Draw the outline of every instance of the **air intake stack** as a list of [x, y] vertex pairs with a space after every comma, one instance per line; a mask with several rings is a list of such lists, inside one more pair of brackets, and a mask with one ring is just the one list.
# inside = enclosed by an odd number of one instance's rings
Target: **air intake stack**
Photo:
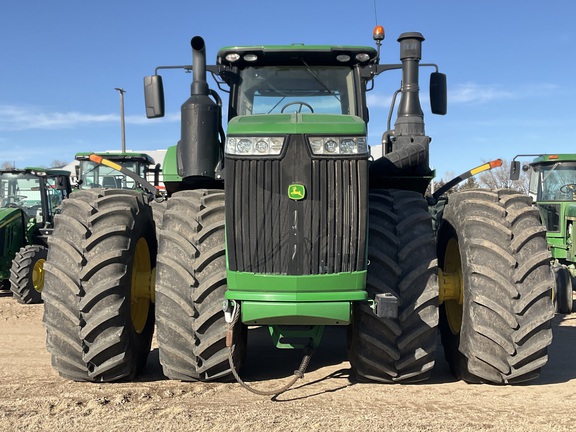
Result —
[[419, 92], [419, 62], [421, 59], [421, 45], [424, 38], [421, 33], [414, 32], [409, 33], [403, 33], [398, 40], [400, 43], [400, 58], [402, 62], [402, 90], [400, 103], [398, 109], [398, 116], [395, 125], [395, 135], [397, 140], [401, 137], [407, 136], [411, 137], [424, 135], [424, 130], [423, 113], [420, 105]]
[[[421, 45], [424, 38], [421, 33], [416, 32], [402, 33], [398, 39], [400, 43], [400, 58], [402, 62], [402, 76], [401, 97], [397, 112], [397, 118], [394, 129], [385, 133], [382, 142], [385, 154], [370, 166], [370, 182], [373, 187], [398, 187], [414, 189], [426, 188], [420, 185], [415, 186], [398, 183], [395, 179], [390, 183], [392, 177], [402, 176], [413, 177], [430, 176], [431, 172], [429, 165], [429, 144], [431, 140], [425, 133], [423, 114], [420, 103], [419, 92], [419, 64], [421, 57]], [[423, 182], [427, 184], [427, 180]]]

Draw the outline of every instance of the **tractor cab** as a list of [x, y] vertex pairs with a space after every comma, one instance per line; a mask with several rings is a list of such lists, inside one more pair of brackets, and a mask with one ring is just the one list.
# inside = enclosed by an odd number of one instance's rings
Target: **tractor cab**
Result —
[[[77, 172], [78, 184], [80, 188], [87, 189], [97, 188], [116, 189], [136, 189], [140, 187], [134, 179], [117, 169], [112, 165], [106, 165], [98, 163], [90, 159], [91, 152], [78, 153], [75, 158], [80, 162]], [[143, 153], [121, 152], [104, 152], [96, 154], [134, 173], [143, 178], [147, 177], [148, 173], [155, 173], [155, 180], [160, 166], [154, 167], [154, 159], [147, 154]]]
[[[573, 281], [576, 276], [576, 246], [574, 226], [576, 219], [576, 154], [545, 154], [541, 155], [520, 155], [516, 156], [538, 156], [522, 168], [530, 173], [529, 192], [539, 211], [542, 223], [546, 229], [546, 241], [551, 254], [551, 268], [555, 278], [554, 299], [557, 312], [566, 314], [572, 312], [574, 308], [573, 293]], [[519, 176], [520, 162], [516, 161], [512, 163], [511, 178], [515, 179]]]
[[568, 258], [571, 262], [576, 260], [576, 254], [573, 248], [572, 235], [573, 223], [576, 218], [576, 155], [569, 154], [541, 155], [529, 164], [531, 170], [529, 190], [531, 195], [535, 201], [540, 213], [542, 221], [547, 230], [547, 238], [554, 258], [564, 259]]
[[46, 258], [47, 237], [53, 233], [55, 215], [61, 211], [61, 204], [71, 191], [70, 175], [69, 171], [38, 168], [26, 168], [0, 171], [0, 288], [11, 286], [15, 298], [22, 303], [36, 303], [40, 301], [40, 292], [43, 286], [42, 265]]
[[52, 228], [54, 215], [58, 212], [61, 202], [70, 192], [69, 172], [60, 170], [48, 170], [37, 168], [29, 168], [22, 170], [0, 171], [0, 209], [20, 209], [26, 224], [31, 223], [38, 228]]

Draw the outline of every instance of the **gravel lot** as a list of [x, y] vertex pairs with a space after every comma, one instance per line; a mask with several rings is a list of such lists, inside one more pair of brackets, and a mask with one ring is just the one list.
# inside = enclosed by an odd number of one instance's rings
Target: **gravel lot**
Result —
[[[6, 291], [0, 294], [0, 431], [109, 431], [117, 429], [125, 431], [267, 431], [271, 430], [374, 431], [576, 431], [576, 314], [554, 319], [554, 342], [549, 351], [549, 361], [538, 380], [524, 385], [512, 386], [468, 385], [451, 377], [440, 348], [432, 379], [425, 384], [409, 385], [354, 384], [349, 381], [349, 364], [346, 357], [344, 328], [329, 328], [325, 334], [322, 344], [313, 357], [307, 373], [291, 390], [276, 397], [255, 396], [234, 383], [186, 383], [167, 380], [163, 377], [154, 344], [145, 373], [136, 382], [109, 384], [77, 383], [61, 379], [50, 365], [50, 357], [45, 348], [45, 332], [42, 326], [42, 305], [19, 305]], [[242, 373], [244, 379], [259, 389], [278, 388], [299, 364], [301, 353], [274, 349], [265, 333], [259, 329], [250, 332], [247, 364]]]

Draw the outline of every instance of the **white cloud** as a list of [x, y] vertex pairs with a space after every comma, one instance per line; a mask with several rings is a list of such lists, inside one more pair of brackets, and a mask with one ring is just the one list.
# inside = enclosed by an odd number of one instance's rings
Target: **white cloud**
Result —
[[[119, 114], [94, 114], [75, 112], [66, 112], [44, 111], [35, 107], [11, 105], [0, 105], [0, 131], [14, 131], [36, 129], [49, 129], [53, 130], [108, 123], [115, 123], [119, 122]], [[149, 120], [144, 115], [129, 115], [125, 117], [126, 124], [146, 124]], [[180, 113], [166, 114], [165, 121], [173, 122], [180, 120]]]
[[456, 85], [453, 90], [449, 90], [448, 99], [450, 103], [483, 103], [495, 100], [510, 99], [514, 97], [514, 93], [502, 89], [497, 86], [483, 86], [476, 83], [469, 82], [467, 83]]
[[[392, 100], [392, 96], [388, 95], [383, 95], [376, 93], [368, 93], [366, 97], [368, 106], [371, 107], [382, 107], [389, 108]], [[398, 97], [396, 102], [400, 101]]]
[[559, 88], [558, 85], [545, 83], [537, 84], [531, 84], [520, 87], [510, 88], [504, 88], [499, 85], [483, 85], [471, 82], [458, 84], [451, 89], [449, 87], [448, 99], [449, 103], [463, 103], [467, 104], [474, 103], [484, 103], [499, 100], [522, 99], [534, 97], [541, 97], [551, 95]]
[[[559, 89], [558, 85], [545, 83], [537, 84], [531, 84], [520, 87], [511, 88], [498, 85], [485, 85], [472, 82], [468, 82], [448, 86], [448, 104], [479, 104], [502, 100], [520, 99], [552, 95]], [[367, 96], [368, 107], [372, 107], [389, 108], [393, 96], [376, 93], [369, 93]], [[429, 103], [428, 90], [425, 86], [420, 92], [420, 98], [423, 107]], [[401, 96], [399, 94], [395, 103], [398, 104]]]

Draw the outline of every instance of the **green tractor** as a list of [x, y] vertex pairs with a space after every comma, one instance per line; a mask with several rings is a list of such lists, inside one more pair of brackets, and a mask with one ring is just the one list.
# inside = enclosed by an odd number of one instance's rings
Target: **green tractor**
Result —
[[101, 157], [122, 167], [134, 173], [143, 178], [148, 178], [150, 173], [153, 175], [155, 185], [159, 185], [160, 164], [156, 164], [153, 158], [149, 155], [145, 153], [131, 152], [103, 152], [97, 153], [84, 152], [76, 154], [75, 158], [79, 163], [77, 172], [78, 184], [81, 189], [100, 188], [123, 189], [134, 189], [139, 187], [136, 181], [124, 172], [122, 172], [113, 165], [103, 165], [97, 157]]
[[[556, 279], [555, 301], [557, 312], [564, 314], [569, 314], [574, 310], [573, 291], [573, 280], [576, 275], [576, 244], [575, 239], [576, 233], [573, 226], [576, 219], [576, 154], [544, 154], [542, 155], [522, 155], [516, 156], [537, 156], [533, 161], [523, 167], [524, 171], [530, 171], [529, 193], [535, 202], [546, 230], [548, 247], [551, 252], [551, 267]], [[511, 177], [518, 178], [520, 171], [520, 164], [517, 160], [513, 162]]]
[[53, 231], [54, 216], [59, 210], [61, 203], [69, 194], [71, 189], [68, 171], [52, 169], [27, 168], [0, 171], [0, 283], [3, 289], [10, 289], [15, 299], [22, 303], [40, 303], [44, 280], [43, 265], [47, 256], [47, 238]]
[[[218, 51], [216, 65], [206, 65], [204, 40], [198, 36], [191, 39], [193, 66], [182, 67], [194, 73], [189, 98], [182, 106], [181, 140], [167, 151], [162, 170], [168, 198], [158, 242], [153, 235], [154, 223], [142, 193], [116, 189], [94, 189], [71, 195], [58, 218], [46, 265], [45, 324], [52, 363], [61, 376], [77, 380], [108, 381], [133, 378], [145, 365], [155, 323], [161, 367], [168, 378], [187, 381], [236, 380], [246, 352], [249, 326], [267, 327], [277, 348], [304, 350], [304, 359], [293, 380], [302, 375], [327, 326], [347, 326], [349, 360], [357, 381], [414, 383], [428, 379], [434, 366], [438, 328], [442, 330], [447, 359], [457, 375], [471, 382], [508, 383], [533, 379], [547, 360], [547, 347], [551, 343], [552, 287], [545, 236], [538, 218], [525, 198], [510, 191], [476, 191], [426, 199], [424, 194], [434, 174], [429, 165], [430, 137], [426, 135], [419, 97], [419, 67], [436, 67], [429, 84], [432, 113], [446, 114], [446, 78], [435, 65], [420, 65], [422, 34], [414, 32], [400, 35], [400, 64], [380, 64], [381, 26], [374, 32], [375, 46], [312, 45], [230, 46]], [[366, 95], [381, 72], [402, 70], [397, 122], [383, 134], [384, 156], [372, 161], [367, 140], [369, 115]], [[147, 117], [164, 116], [163, 79], [157, 74], [144, 78]], [[222, 91], [229, 91], [227, 131], [222, 126], [222, 99], [206, 80], [209, 71]]]

